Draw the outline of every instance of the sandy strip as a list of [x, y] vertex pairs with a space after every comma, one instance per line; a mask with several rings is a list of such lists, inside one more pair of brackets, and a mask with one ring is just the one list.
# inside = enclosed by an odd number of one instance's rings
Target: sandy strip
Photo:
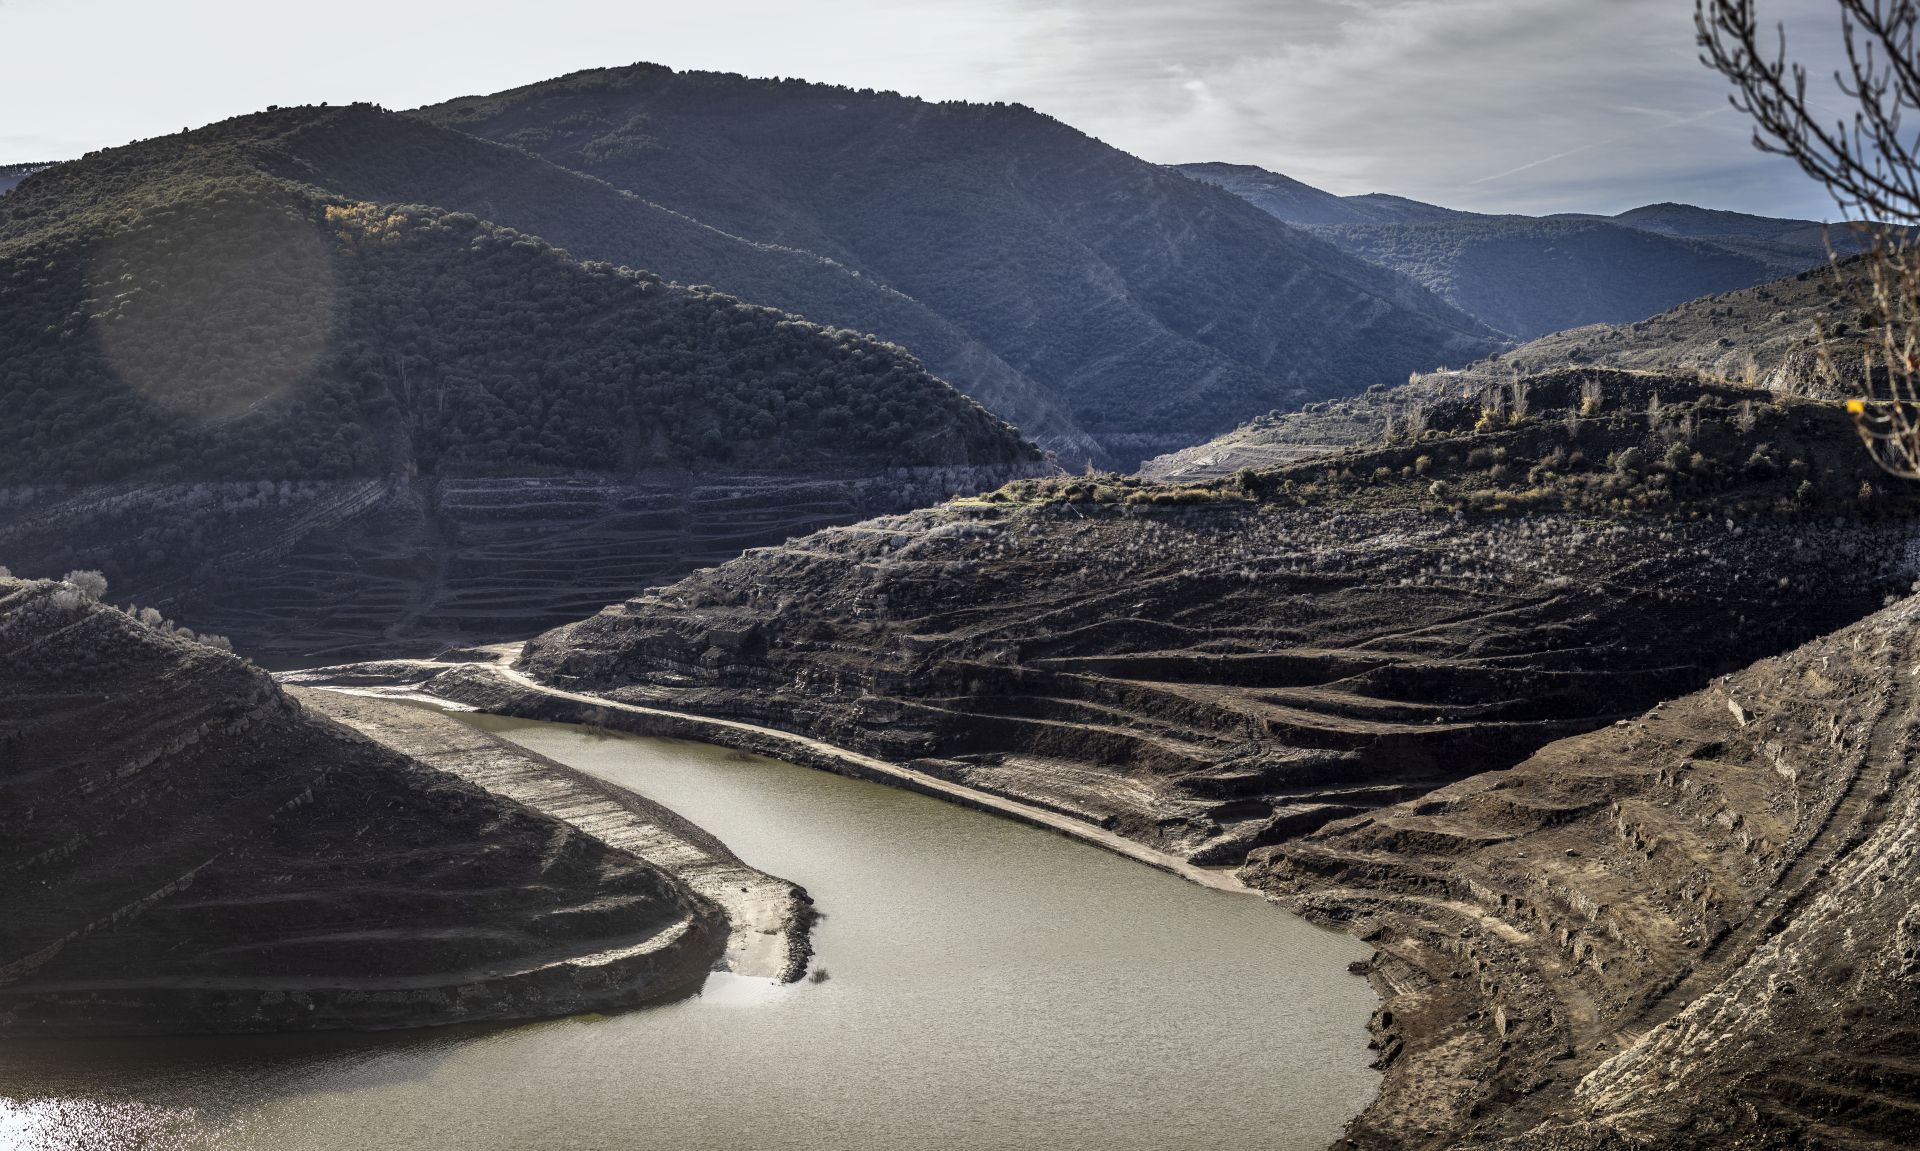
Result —
[[805, 971], [812, 914], [804, 890], [746, 865], [714, 837], [663, 806], [458, 721], [442, 709], [472, 707], [421, 693], [416, 687], [385, 691], [378, 688], [322, 689], [289, 685], [288, 690], [306, 707], [345, 724], [377, 742], [504, 797], [564, 821], [588, 835], [663, 869], [721, 907], [731, 929], [722, 969], [744, 976], [790, 981]]

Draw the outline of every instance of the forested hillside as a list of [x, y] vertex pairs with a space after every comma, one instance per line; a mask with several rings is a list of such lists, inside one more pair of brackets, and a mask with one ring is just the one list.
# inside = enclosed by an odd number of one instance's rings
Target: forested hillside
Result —
[[1200, 439], [1262, 409], [1351, 392], [1423, 368], [1469, 360], [1494, 346], [1483, 327], [1410, 282], [1299, 233], [1238, 199], [1143, 162], [1021, 106], [926, 102], [885, 93], [642, 66], [585, 73], [496, 95], [458, 100], [423, 113], [441, 123], [520, 147], [733, 234], [824, 255], [915, 299], [979, 340], [1020, 373], [1043, 386], [1121, 463], [1154, 447]]
[[1828, 259], [1830, 241], [1843, 253], [1858, 249], [1859, 238], [1810, 221], [1774, 219], [1676, 204], [1651, 205], [1610, 217], [1573, 214], [1539, 217], [1469, 213], [1387, 195], [1336, 196], [1277, 173], [1251, 166], [1208, 163], [1179, 166], [1180, 172], [1235, 193], [1281, 219], [1306, 227], [1347, 251], [1407, 275], [1494, 328], [1525, 340], [1590, 324], [1635, 322], [1697, 297], [1737, 290], [1820, 265]]
[[13, 165], [0, 165], [0, 195], [4, 195], [28, 176], [49, 165], [37, 164], [15, 164]]
[[438, 208], [395, 208], [322, 195], [259, 172], [250, 162], [251, 128], [271, 130], [271, 115], [255, 123], [146, 143], [54, 169], [0, 203], [0, 429], [15, 447], [0, 464], [0, 483], [74, 483], [148, 475], [173, 479], [332, 478], [413, 471], [467, 474], [723, 463], [745, 455], [766, 466], [799, 466], [828, 457], [887, 465], [1012, 461], [1028, 451], [1009, 428], [892, 347], [703, 290], [675, 288], [653, 274], [577, 262], [542, 240]]
[[288, 127], [260, 149], [261, 162], [279, 174], [353, 200], [433, 205], [534, 234], [578, 257], [645, 269], [677, 283], [709, 285], [753, 303], [777, 307], [822, 324], [875, 334], [906, 347], [929, 368], [1064, 458], [1081, 459], [1097, 451], [1059, 402], [977, 340], [919, 302], [838, 262], [793, 247], [751, 242], [640, 198], [589, 175], [565, 169], [523, 151], [369, 105], [300, 109], [276, 115]]

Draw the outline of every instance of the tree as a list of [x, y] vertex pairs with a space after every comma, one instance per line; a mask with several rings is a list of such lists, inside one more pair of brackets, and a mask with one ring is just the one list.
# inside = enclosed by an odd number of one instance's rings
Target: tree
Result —
[[[1907, 130], [1906, 117], [1920, 113], [1920, 7], [1915, 0], [1837, 0], [1846, 66], [1833, 74], [1834, 87], [1850, 110], [1829, 121], [1811, 93], [1808, 69], [1790, 58], [1784, 24], [1770, 29], [1760, 19], [1757, 0], [1696, 0], [1696, 28], [1703, 61], [1734, 83], [1733, 105], [1753, 119], [1756, 148], [1791, 158], [1832, 195], [1846, 220], [1871, 236], [1872, 248], [1860, 261], [1845, 268], [1847, 282], [1858, 295], [1862, 313], [1878, 327], [1878, 340], [1869, 340], [1859, 386], [1864, 394], [1847, 403], [1864, 442], [1881, 468], [1905, 478], [1920, 479], [1920, 255], [1913, 228], [1920, 223], [1920, 135]], [[1823, 372], [1831, 384], [1841, 379], [1825, 329], [1818, 331]]]
[[74, 570], [62, 577], [62, 582], [81, 594], [87, 601], [97, 602], [104, 596], [109, 582], [101, 572], [94, 570]]

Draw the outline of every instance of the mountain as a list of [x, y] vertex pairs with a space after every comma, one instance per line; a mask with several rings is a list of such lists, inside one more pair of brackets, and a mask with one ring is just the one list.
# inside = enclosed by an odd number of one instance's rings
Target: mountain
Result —
[[[322, 156], [344, 127], [394, 123], [401, 152], [426, 126], [365, 110], [283, 109], [101, 153], [42, 172], [0, 200], [0, 431], [12, 447], [0, 460], [0, 554], [23, 572], [100, 568], [137, 598], [241, 640], [296, 650], [512, 636], [578, 613], [578, 595], [637, 587], [729, 547], [776, 542], [788, 533], [1000, 482], [1043, 466], [1031, 444], [894, 345], [645, 272], [580, 260], [544, 240], [446, 207], [370, 202], [279, 174], [304, 160], [294, 141]], [[689, 501], [714, 479], [749, 492], [750, 522], [729, 527]], [[622, 207], [629, 199], [564, 173], [543, 172], [564, 189], [585, 182]], [[752, 247], [720, 237], [718, 248], [752, 254]], [[519, 154], [471, 142], [511, 163]]]
[[1339, 252], [1233, 197], [1127, 155], [1023, 106], [927, 102], [885, 93], [638, 65], [575, 75], [509, 92], [453, 101], [420, 113], [436, 122], [520, 148], [738, 237], [818, 254], [908, 296], [972, 336], [1058, 401], [1118, 464], [1215, 433], [1260, 410], [1354, 390], [1483, 353], [1495, 344], [1483, 327], [1407, 280]]
[[1173, 169], [1203, 182], [1219, 186], [1287, 222], [1307, 226], [1414, 223], [1461, 219], [1490, 218], [1386, 194], [1341, 197], [1284, 175], [1254, 166], [1208, 162], [1174, 165]]
[[[1361, 396], [1315, 403], [1293, 412], [1270, 412], [1210, 441], [1147, 461], [1138, 474], [1155, 480], [1188, 482], [1225, 476], [1243, 467], [1267, 467], [1380, 439], [1395, 420], [1403, 427], [1425, 419], [1428, 410], [1505, 385], [1515, 376], [1589, 366], [1665, 375], [1696, 376], [1797, 396], [1839, 400], [1855, 392], [1870, 334], [1860, 302], [1865, 285], [1857, 262], [1844, 262], [1836, 269], [1818, 268], [1748, 289], [1691, 300], [1663, 314], [1629, 324], [1591, 326], [1552, 334], [1457, 371], [1426, 375], [1399, 389], [1376, 388]], [[1820, 371], [1816, 324], [1826, 332], [1840, 383], [1827, 380]]]
[[834, 260], [786, 246], [751, 242], [639, 198], [592, 176], [559, 167], [524, 151], [368, 105], [290, 112], [285, 127], [257, 146], [261, 164], [285, 177], [352, 200], [428, 205], [472, 215], [543, 238], [579, 258], [645, 269], [680, 284], [708, 285], [758, 305], [774, 306], [820, 324], [880, 334], [908, 348], [936, 374], [962, 384], [969, 395], [1066, 459], [1083, 459], [1098, 452], [1058, 400], [999, 358], [992, 350], [919, 302]]
[[258, 670], [225, 652], [181, 636], [162, 621], [91, 602], [98, 585], [0, 578], [0, 803], [8, 822], [0, 853], [9, 886], [0, 939], [0, 1036], [383, 1028], [610, 1010], [696, 989], [726, 948], [728, 919], [715, 904], [652, 862], [313, 715]]
[[[1643, 319], [1693, 298], [1736, 290], [1824, 264], [1829, 258], [1827, 227], [1817, 222], [1768, 218], [1674, 204], [1651, 205], [1609, 217], [1573, 214], [1538, 217], [1468, 213], [1385, 195], [1340, 197], [1257, 167], [1208, 163], [1182, 165], [1176, 170], [1235, 193], [1282, 219], [1305, 227], [1362, 258], [1405, 273], [1492, 327], [1524, 339], [1596, 323], [1623, 323]], [[1830, 237], [1842, 255], [1861, 249], [1863, 241], [1849, 233]]]
[[0, 483], [57, 483], [142, 477], [306, 479], [396, 473], [496, 474], [516, 469], [595, 470], [724, 462], [738, 455], [800, 468], [831, 458], [887, 466], [1008, 462], [1029, 455], [1009, 429], [895, 349], [711, 292], [668, 284], [656, 275], [576, 261], [543, 240], [441, 208], [388, 207], [323, 194], [262, 172], [249, 146], [299, 114], [271, 113], [206, 132], [145, 143], [54, 168], [0, 203], [0, 289], [6, 369], [0, 380], [14, 450], [0, 464]]

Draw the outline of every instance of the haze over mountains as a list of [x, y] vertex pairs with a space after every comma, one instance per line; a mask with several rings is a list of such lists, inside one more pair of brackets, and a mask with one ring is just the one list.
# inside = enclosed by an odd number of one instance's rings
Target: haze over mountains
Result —
[[1401, 271], [1494, 328], [1524, 340], [1593, 323], [1631, 323], [1697, 297], [1744, 288], [1827, 262], [1829, 239], [1841, 255], [1859, 250], [1862, 240], [1850, 232], [1811, 221], [1774, 219], [1670, 203], [1650, 205], [1615, 215], [1496, 216], [1455, 210], [1389, 195], [1336, 196], [1280, 174], [1247, 165], [1202, 163], [1177, 166], [1180, 172], [1231, 191], [1281, 219], [1306, 228], [1364, 259]]

